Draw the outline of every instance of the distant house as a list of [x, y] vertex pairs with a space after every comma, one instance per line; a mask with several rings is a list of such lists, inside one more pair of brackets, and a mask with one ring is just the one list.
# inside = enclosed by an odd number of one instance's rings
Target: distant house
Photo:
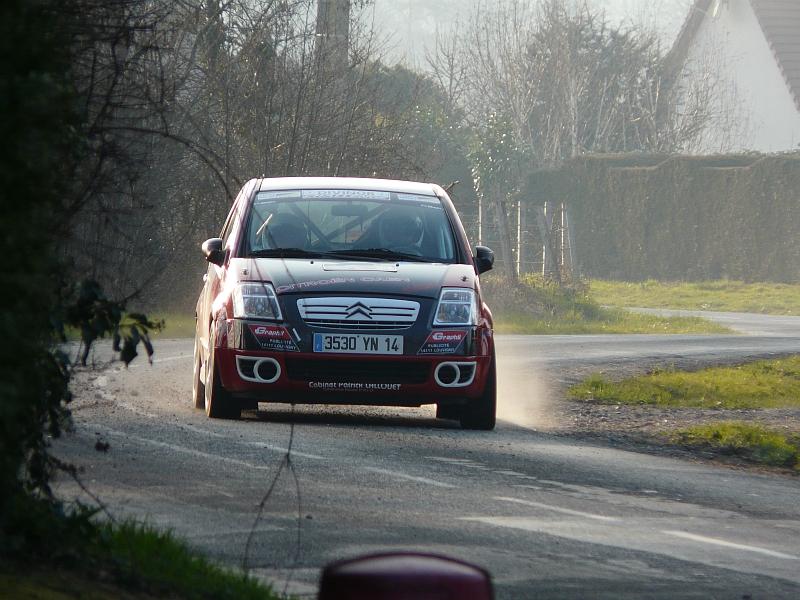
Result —
[[705, 89], [700, 95], [719, 117], [704, 131], [701, 147], [695, 149], [703, 152], [738, 151], [780, 152], [800, 149], [800, 0], [696, 0], [669, 56], [684, 88], [690, 94], [692, 87]]

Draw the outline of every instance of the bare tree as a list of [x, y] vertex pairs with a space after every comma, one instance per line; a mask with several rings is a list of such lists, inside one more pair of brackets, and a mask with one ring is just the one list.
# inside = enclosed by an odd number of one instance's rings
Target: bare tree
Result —
[[[476, 163], [483, 194], [492, 208], [500, 238], [507, 236], [510, 200], [521, 186], [521, 179], [529, 168], [553, 167], [569, 159], [589, 153], [644, 152], [676, 152], [694, 145], [715, 116], [710, 97], [719, 92], [708, 78], [683, 87], [677, 85], [655, 33], [651, 30], [611, 26], [602, 13], [591, 8], [586, 0], [571, 2], [564, 0], [500, 0], [495, 3], [481, 3], [458, 40], [444, 49], [438, 47], [430, 62], [439, 81], [464, 81], [463, 108], [479, 142], [476, 157], [484, 156], [502, 140], [491, 137], [498, 134], [497, 122], [507, 123], [515, 145], [526, 168], [512, 169], [489, 168], [489, 163]], [[510, 241], [501, 240], [503, 261], [510, 262]], [[496, 184], [489, 184], [492, 176], [503, 176]], [[462, 54], [458, 60], [452, 55], [455, 48]]]
[[445, 92], [448, 110], [453, 113], [462, 106], [467, 82], [468, 68], [466, 62], [466, 56], [462, 46], [460, 21], [456, 20], [446, 32], [437, 29], [433, 47], [426, 51], [425, 59], [428, 70], [441, 89]]
[[[196, 244], [216, 232], [238, 187], [249, 177], [296, 175], [355, 175], [416, 178], [428, 169], [440, 148], [428, 131], [437, 118], [419, 98], [430, 91], [430, 82], [406, 70], [383, 67], [374, 33], [357, 14], [367, 3], [354, 1], [349, 34], [341, 39], [335, 70], [325, 54], [332, 47], [317, 43], [316, 0], [69, 0], [63, 9], [77, 24], [73, 41], [75, 86], [88, 111], [88, 150], [73, 179], [77, 184], [68, 201], [73, 214], [81, 213], [71, 230], [73, 243], [69, 249], [78, 271], [101, 281], [121, 297], [134, 297], [145, 284], [159, 277], [167, 290], [181, 290], [188, 299], [200, 276], [182, 267], [187, 264], [203, 265], [196, 258]], [[177, 261], [181, 268], [163, 268]]]

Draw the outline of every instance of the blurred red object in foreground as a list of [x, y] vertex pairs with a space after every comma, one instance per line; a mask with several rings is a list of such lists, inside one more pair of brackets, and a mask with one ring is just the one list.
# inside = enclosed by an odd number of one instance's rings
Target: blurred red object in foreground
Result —
[[333, 563], [325, 568], [322, 574], [318, 600], [493, 600], [493, 589], [489, 573], [479, 567], [443, 556], [412, 553], [393, 553], [372, 555]]

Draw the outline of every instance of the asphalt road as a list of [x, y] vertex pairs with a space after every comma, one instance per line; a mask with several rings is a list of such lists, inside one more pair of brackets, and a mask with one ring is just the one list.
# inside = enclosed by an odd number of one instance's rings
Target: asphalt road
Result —
[[[191, 340], [159, 341], [155, 364], [84, 372], [74, 410], [76, 433], [56, 443], [58, 455], [85, 467], [84, 481], [116, 517], [134, 516], [171, 529], [210, 556], [232, 565], [242, 565], [249, 532], [256, 527], [246, 564], [254, 574], [302, 597], [314, 598], [320, 567], [331, 561], [374, 551], [414, 549], [442, 553], [474, 562], [491, 570], [498, 599], [553, 598], [799, 598], [800, 590], [800, 478], [756, 473], [622, 451], [548, 435], [548, 405], [553, 398], [544, 382], [565, 381], [586, 369], [693, 359], [702, 363], [800, 351], [800, 318], [721, 315], [728, 323], [751, 336], [503, 336], [498, 339], [501, 373], [500, 422], [494, 433], [461, 431], [454, 423], [435, 421], [433, 408], [395, 409], [278, 406], [247, 414], [240, 422], [211, 421], [190, 406]], [[261, 520], [255, 523], [259, 505], [286, 452], [293, 423], [291, 470], [283, 468], [273, 495], [266, 502]], [[81, 495], [76, 485], [64, 480], [59, 489], [67, 497]], [[108, 453], [93, 450], [98, 436], [111, 443]]]

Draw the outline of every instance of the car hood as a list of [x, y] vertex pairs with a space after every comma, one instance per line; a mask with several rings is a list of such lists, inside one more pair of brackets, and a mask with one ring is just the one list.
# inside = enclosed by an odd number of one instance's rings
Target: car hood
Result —
[[346, 261], [323, 259], [288, 259], [260, 258], [248, 259], [236, 258], [231, 260], [229, 272], [234, 273], [238, 281], [271, 281], [279, 295], [307, 293], [362, 293], [396, 295], [407, 295], [434, 298], [438, 298], [441, 288], [446, 286], [474, 288], [476, 276], [472, 266], [461, 264], [434, 264], [430, 263]]

